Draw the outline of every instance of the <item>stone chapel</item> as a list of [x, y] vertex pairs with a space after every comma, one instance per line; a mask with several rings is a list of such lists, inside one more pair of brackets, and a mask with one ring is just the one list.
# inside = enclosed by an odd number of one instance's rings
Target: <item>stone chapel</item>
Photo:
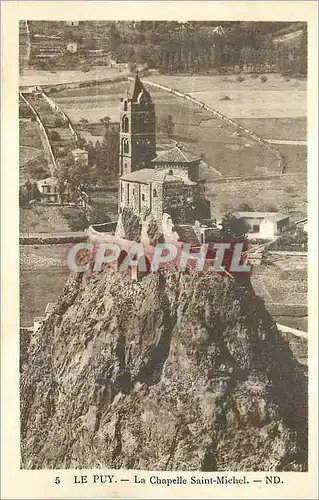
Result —
[[165, 213], [170, 215], [174, 223], [181, 224], [188, 224], [198, 220], [210, 218], [210, 208], [205, 196], [204, 181], [199, 176], [199, 168], [200, 158], [191, 155], [178, 146], [166, 151], [156, 151], [156, 124], [155, 107], [150, 94], [136, 74], [131, 95], [127, 95], [121, 100], [120, 121], [119, 185], [119, 214], [126, 207], [130, 207], [136, 215], [151, 213], [157, 217], [161, 217]]

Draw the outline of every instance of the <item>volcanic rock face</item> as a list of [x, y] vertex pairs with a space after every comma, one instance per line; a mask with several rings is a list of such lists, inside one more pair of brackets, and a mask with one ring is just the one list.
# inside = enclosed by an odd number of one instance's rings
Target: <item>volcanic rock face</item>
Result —
[[170, 270], [161, 275], [149, 275], [137, 282], [109, 270], [93, 276], [71, 276], [54, 312], [31, 340], [27, 357], [21, 373], [21, 447], [23, 468], [125, 468], [163, 470], [240, 471], [263, 470], [307, 470], [307, 387], [303, 372], [261, 301], [250, 288], [239, 284], [235, 280], [218, 276], [193, 277]]

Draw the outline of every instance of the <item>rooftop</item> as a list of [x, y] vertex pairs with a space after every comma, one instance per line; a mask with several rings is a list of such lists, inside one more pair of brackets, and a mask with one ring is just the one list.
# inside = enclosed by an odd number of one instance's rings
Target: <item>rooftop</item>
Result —
[[146, 98], [147, 101], [152, 102], [152, 100], [150, 94], [145, 88], [138, 75], [139, 74], [136, 74], [133, 86], [132, 95], [132, 99], [131, 97], [132, 102], [138, 102], [140, 94], [143, 93]]
[[238, 218], [248, 218], [265, 219], [269, 219], [278, 221], [289, 217], [290, 216], [286, 215], [276, 212], [254, 212], [242, 211], [238, 211], [233, 213], [233, 215]]
[[145, 168], [130, 173], [122, 176], [121, 178], [122, 180], [140, 182], [146, 183], [150, 182], [153, 178], [156, 170], [152, 169]]
[[71, 152], [73, 153], [77, 153], [84, 154], [82, 153], [88, 154], [88, 152], [86, 150], [78, 148], [75, 149]]
[[181, 148], [176, 145], [175, 147], [167, 151], [164, 151], [158, 154], [152, 161], [152, 162], [156, 163], [158, 162], [169, 163], [191, 163], [196, 161], [200, 161], [200, 158], [185, 152], [181, 150]]
[[144, 183], [148, 184], [152, 181], [156, 181], [166, 183], [172, 182], [177, 182], [189, 185], [193, 185], [198, 184], [190, 179], [185, 179], [180, 177], [176, 175], [172, 175], [166, 172], [158, 172], [154, 169], [149, 169], [145, 168], [145, 169], [138, 170], [122, 176], [120, 180], [128, 181]]
[[45, 185], [49, 185], [56, 186], [58, 183], [58, 181], [56, 177], [52, 176], [38, 181], [37, 184], [41, 186]]

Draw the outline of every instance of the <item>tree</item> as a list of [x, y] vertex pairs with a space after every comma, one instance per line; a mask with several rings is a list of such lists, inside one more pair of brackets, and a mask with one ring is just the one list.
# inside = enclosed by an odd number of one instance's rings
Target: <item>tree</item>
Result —
[[248, 227], [246, 223], [243, 219], [239, 219], [232, 215], [227, 215], [223, 218], [222, 223], [222, 231], [224, 234], [232, 236], [238, 238], [236, 237], [241, 237], [247, 234], [248, 230]]
[[187, 67], [189, 72], [192, 73], [194, 70], [194, 56], [193, 52], [189, 52], [188, 54], [187, 61]]
[[45, 160], [42, 156], [40, 160], [36, 159], [31, 161], [26, 165], [26, 168], [29, 174], [33, 179], [37, 179], [38, 180], [46, 178], [48, 175], [48, 171], [47, 160]]
[[173, 67], [174, 71], [176, 72], [180, 72], [181, 66], [180, 52], [176, 52], [174, 56]]
[[306, 24], [302, 31], [301, 42], [300, 40], [299, 57], [299, 66], [298, 70], [299, 74], [303, 76], [307, 75], [307, 55], [308, 39], [307, 30], [307, 26]]
[[19, 191], [19, 205], [22, 207], [28, 207], [31, 200], [37, 200], [37, 201], [41, 200], [41, 194], [35, 182], [27, 181], [24, 185], [20, 186]]
[[114, 23], [111, 25], [109, 38], [110, 49], [115, 52], [119, 49], [122, 43], [122, 39], [118, 31], [115, 23]]
[[137, 63], [131, 60], [128, 63], [128, 69], [130, 73], [135, 73], [137, 69]]
[[87, 147], [87, 142], [85, 138], [86, 137], [80, 136], [82, 135], [78, 134], [77, 145], [80, 149], [86, 149]]
[[169, 115], [158, 122], [158, 127], [157, 125], [158, 130], [166, 134], [170, 137], [174, 134], [173, 133], [175, 125], [172, 118], [172, 115], [169, 114]]
[[54, 126], [58, 128], [63, 127], [64, 125], [64, 121], [61, 117], [57, 117], [54, 122]]
[[49, 134], [51, 141], [55, 142], [59, 142], [61, 140], [60, 135], [59, 133], [54, 130], [52, 130]]
[[171, 72], [175, 71], [174, 70], [174, 57], [173, 53], [171, 53], [169, 54], [168, 65], [168, 70]]
[[101, 117], [100, 122], [105, 126], [106, 130], [108, 130], [110, 126], [110, 121], [111, 123], [110, 117], [106, 116], [102, 118]]
[[88, 124], [89, 122], [89, 120], [85, 118], [81, 118], [79, 121], [80, 124], [85, 125], [83, 124]]
[[56, 176], [58, 180], [58, 190], [62, 206], [64, 204], [64, 200], [65, 184], [69, 181], [70, 175], [69, 169], [67, 164], [63, 162], [63, 164], [59, 162], [58, 165], [58, 169], [56, 175]]

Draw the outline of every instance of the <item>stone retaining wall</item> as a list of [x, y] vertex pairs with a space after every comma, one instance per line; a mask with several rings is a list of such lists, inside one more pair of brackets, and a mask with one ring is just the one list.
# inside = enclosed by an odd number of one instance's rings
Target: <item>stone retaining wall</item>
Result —
[[45, 245], [56, 244], [77, 243], [86, 242], [88, 238], [86, 234], [82, 236], [77, 235], [59, 236], [54, 237], [54, 236], [45, 237], [35, 236], [19, 236], [19, 245], [40, 245], [44, 244]]

